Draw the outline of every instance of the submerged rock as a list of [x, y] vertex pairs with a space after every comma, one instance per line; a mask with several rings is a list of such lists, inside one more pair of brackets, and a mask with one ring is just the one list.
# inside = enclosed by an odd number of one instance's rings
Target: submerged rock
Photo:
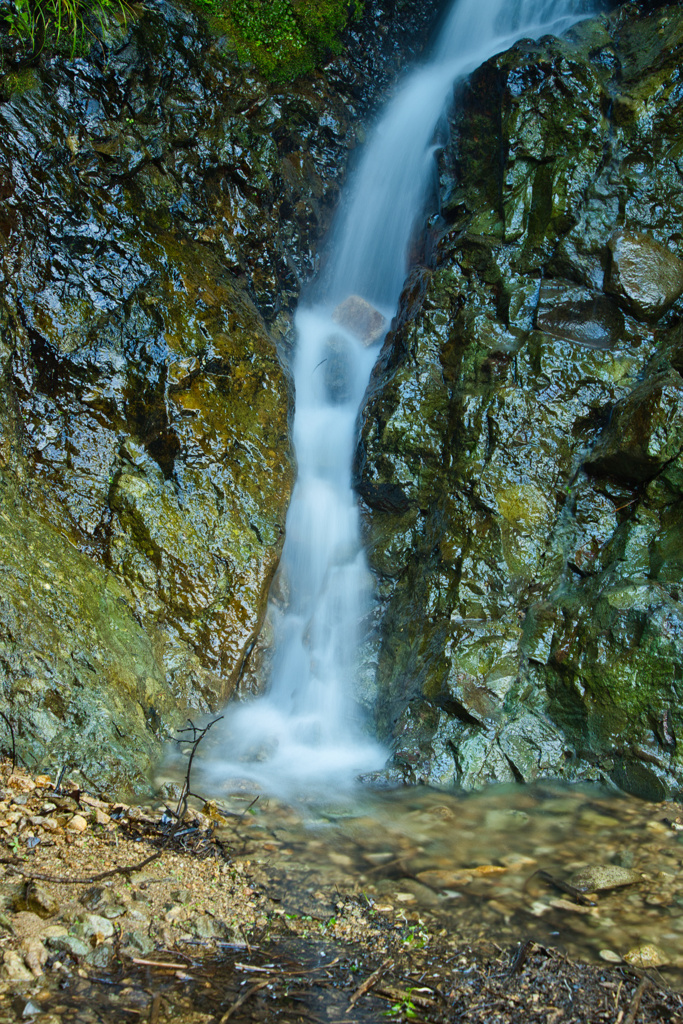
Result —
[[349, 400], [352, 394], [354, 365], [349, 350], [349, 341], [342, 335], [336, 334], [328, 338], [325, 344], [324, 381], [326, 392], [330, 400], [336, 403], [343, 403]]
[[587, 867], [576, 873], [570, 879], [571, 885], [582, 892], [598, 892], [635, 884], [642, 881], [642, 877], [638, 872], [616, 865], [597, 865]]

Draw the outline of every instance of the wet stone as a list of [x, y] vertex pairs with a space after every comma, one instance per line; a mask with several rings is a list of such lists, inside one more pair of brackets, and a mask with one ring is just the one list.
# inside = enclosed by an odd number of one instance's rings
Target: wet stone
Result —
[[347, 339], [338, 333], [329, 337], [325, 343], [324, 384], [327, 395], [331, 402], [342, 404], [351, 397], [353, 386], [353, 364], [349, 350], [349, 343]]
[[536, 321], [537, 329], [557, 338], [595, 349], [611, 349], [623, 341], [624, 327], [624, 316], [614, 300], [602, 294], [566, 281], [552, 279], [542, 282]]
[[335, 308], [332, 314], [332, 319], [353, 334], [367, 346], [371, 345], [381, 337], [388, 326], [386, 318], [366, 300], [359, 296], [351, 295]]
[[598, 892], [636, 884], [643, 881], [642, 876], [636, 871], [616, 865], [609, 865], [605, 866], [597, 865], [598, 866], [587, 867], [575, 873], [570, 880], [570, 884], [582, 892]]
[[653, 944], [645, 944], [625, 953], [623, 959], [632, 966], [641, 969], [645, 969], [663, 966], [669, 962], [664, 953]]
[[611, 262], [605, 284], [605, 290], [616, 295], [631, 312], [644, 319], [659, 319], [683, 293], [683, 261], [649, 234], [642, 232], [621, 231], [614, 234], [609, 243]]

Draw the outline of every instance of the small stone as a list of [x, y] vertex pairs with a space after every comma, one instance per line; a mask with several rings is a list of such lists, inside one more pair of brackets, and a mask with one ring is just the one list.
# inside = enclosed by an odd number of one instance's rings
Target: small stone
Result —
[[642, 877], [638, 872], [616, 865], [597, 865], [587, 867], [574, 874], [570, 880], [570, 884], [582, 892], [598, 892], [635, 884], [642, 881]]
[[113, 953], [111, 946], [105, 943], [99, 945], [85, 956], [85, 961], [92, 966], [98, 968], [105, 968], [109, 966]]
[[375, 865], [380, 865], [394, 859], [395, 855], [393, 851], [375, 851], [371, 852], [365, 852], [362, 857], [367, 861]]
[[201, 915], [193, 921], [189, 927], [192, 932], [197, 938], [209, 940], [223, 937], [225, 933], [225, 928], [223, 923], [208, 915]]
[[67, 934], [62, 936], [55, 936], [48, 939], [47, 942], [48, 947], [57, 951], [63, 951], [78, 957], [84, 957], [90, 952], [91, 946], [76, 936]]
[[332, 851], [331, 851], [327, 854], [331, 862], [339, 866], [346, 867], [351, 867], [353, 864], [353, 860], [349, 855]]
[[557, 909], [572, 913], [581, 914], [595, 914], [595, 908], [588, 907], [560, 898], [555, 898], [551, 900], [551, 906]]
[[617, 953], [609, 949], [603, 949], [599, 951], [599, 956], [605, 961], [611, 963], [622, 963], [622, 957]]
[[145, 955], [151, 952], [155, 947], [155, 940], [148, 935], [146, 930], [140, 929], [136, 929], [124, 934], [122, 940], [122, 947], [131, 949], [136, 956], [140, 953]]
[[43, 919], [54, 916], [59, 911], [59, 903], [52, 897], [47, 892], [43, 887], [35, 883], [30, 883], [26, 885], [24, 892], [15, 900], [15, 906], [17, 910], [27, 910], [37, 915]]
[[26, 966], [20, 954], [15, 950], [6, 950], [3, 957], [3, 975], [9, 980], [15, 982], [29, 982], [34, 980], [34, 976]]
[[180, 904], [170, 908], [163, 918], [168, 923], [173, 923], [182, 919], [186, 912], [184, 907]]
[[96, 824], [100, 825], [104, 825], [109, 824], [111, 820], [110, 816], [103, 811], [98, 808], [94, 812], [94, 819]]
[[85, 818], [79, 814], [74, 814], [66, 826], [67, 831], [81, 833], [87, 830], [88, 824]]
[[91, 913], [86, 913], [78, 916], [72, 928], [72, 933], [82, 937], [87, 938], [91, 937], [106, 938], [112, 937], [114, 933], [114, 927], [110, 920], [97, 914]]
[[631, 950], [624, 955], [623, 959], [632, 966], [644, 969], [666, 965], [669, 961], [665, 954], [653, 944], [646, 944]]
[[45, 932], [45, 925], [43, 919], [33, 912], [27, 911], [22, 911], [14, 915], [11, 919], [12, 926], [15, 934], [20, 938], [42, 937]]
[[21, 944], [21, 949], [25, 963], [32, 973], [35, 978], [40, 977], [43, 973], [43, 969], [48, 957], [48, 951], [40, 940], [34, 937], [23, 940]]
[[25, 793], [32, 792], [36, 787], [36, 783], [31, 779], [27, 777], [14, 774], [8, 779], [7, 787]]
[[435, 869], [419, 872], [416, 877], [423, 884], [428, 886], [433, 889], [455, 889], [472, 881], [473, 876], [471, 871], [449, 871]]
[[332, 314], [332, 319], [353, 334], [366, 346], [370, 346], [381, 337], [387, 328], [387, 319], [368, 302], [360, 296], [351, 295], [336, 307]]

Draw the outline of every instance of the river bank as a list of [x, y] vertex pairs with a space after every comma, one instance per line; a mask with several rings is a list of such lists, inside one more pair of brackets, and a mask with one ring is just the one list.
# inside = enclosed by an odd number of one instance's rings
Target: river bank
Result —
[[[627, 928], [628, 900], [639, 889], [652, 914], [656, 888], [664, 895], [667, 876], [664, 855], [680, 866], [682, 848], [674, 804], [613, 807], [613, 814], [629, 824], [631, 849], [639, 851], [632, 870], [640, 876], [625, 899], [618, 885], [590, 895], [591, 908], [538, 877], [549, 853], [524, 863], [526, 929], [506, 901], [500, 879], [507, 874], [508, 901], [514, 875], [502, 854], [462, 872], [456, 884], [459, 850], [453, 846], [450, 879], [408, 870], [409, 857], [435, 858], [435, 847], [419, 832], [414, 809], [391, 817], [403, 843], [403, 859], [368, 847], [369, 815], [332, 810], [315, 825], [290, 808], [242, 799], [242, 805], [210, 801], [176, 819], [173, 805], [131, 806], [100, 799], [63, 780], [58, 788], [45, 776], [32, 776], [5, 764], [1, 777], [2, 880], [0, 1021], [172, 1020], [190, 1024], [236, 1021], [376, 1021], [383, 1013], [397, 1020], [454, 1021], [640, 1021], [683, 1020], [678, 971], [653, 942], [640, 945], [640, 962], [632, 951], [612, 952], [612, 963], [584, 948], [584, 957], [552, 947], [567, 943], [571, 931], [546, 924], [554, 915], [586, 922], [611, 916], [619, 929]], [[678, 923], [678, 894], [671, 889], [658, 907], [663, 937]], [[418, 817], [447, 820], [449, 797], [442, 792], [421, 806]], [[595, 795], [581, 797], [582, 817], [598, 816]], [[664, 871], [642, 871], [644, 846]], [[378, 844], [388, 844], [378, 813], [372, 829]], [[463, 813], [458, 824], [465, 844], [472, 821]], [[457, 918], [448, 904], [469, 904], [469, 914]], [[509, 865], [517, 842], [508, 832]], [[643, 937], [651, 925], [639, 910]], [[616, 863], [615, 849], [604, 853], [605, 862]], [[407, 837], [406, 820], [412, 814], [413, 836]], [[354, 844], [364, 869], [350, 853]], [[512, 806], [509, 821], [522, 812]]]

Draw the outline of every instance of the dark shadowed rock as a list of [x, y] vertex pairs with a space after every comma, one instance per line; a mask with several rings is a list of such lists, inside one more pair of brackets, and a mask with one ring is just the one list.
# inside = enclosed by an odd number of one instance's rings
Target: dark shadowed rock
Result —
[[400, 485], [391, 483], [382, 483], [378, 484], [367, 481], [362, 481], [356, 490], [369, 507], [377, 511], [402, 514], [408, 511], [411, 506], [410, 501]]
[[624, 339], [624, 318], [615, 301], [599, 293], [564, 280], [548, 279], [541, 283], [536, 321], [537, 329], [560, 339], [595, 348], [610, 349]]
[[615, 406], [608, 426], [588, 458], [586, 465], [592, 472], [609, 474], [624, 480], [638, 483], [652, 478], [680, 454], [683, 447], [683, 379], [675, 372], [645, 380]]

